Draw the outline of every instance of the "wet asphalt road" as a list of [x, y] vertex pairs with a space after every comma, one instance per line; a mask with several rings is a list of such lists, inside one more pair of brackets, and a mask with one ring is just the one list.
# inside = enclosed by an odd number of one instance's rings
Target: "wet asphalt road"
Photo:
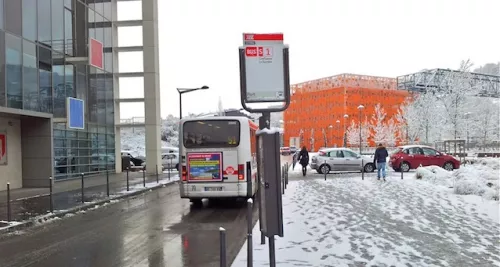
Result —
[[[127, 200], [60, 220], [41, 226], [29, 229], [25, 233], [0, 238], [0, 266], [47, 266], [89, 266], [93, 267], [130, 266], [194, 266], [219, 266], [219, 227], [223, 227], [227, 230], [228, 262], [232, 262], [246, 239], [246, 200], [235, 203], [215, 203], [205, 202], [204, 207], [196, 208], [191, 206], [188, 200], [180, 199], [178, 185], [174, 184], [170, 186]], [[254, 224], [258, 216], [257, 209], [254, 208]]]
[[[25, 267], [29, 266], [52, 267], [58, 266], [65, 267], [125, 267], [158, 266], [181, 267], [204, 267], [219, 266], [219, 227], [225, 227], [227, 236], [227, 249], [228, 263], [232, 262], [245, 242], [247, 229], [247, 203], [245, 199], [235, 202], [214, 202], [204, 201], [204, 207], [192, 207], [188, 199], [180, 199], [178, 183], [113, 204], [36, 227], [30, 228], [19, 234], [0, 237], [0, 267]], [[253, 224], [258, 220], [257, 198], [253, 210]], [[291, 157], [281, 157], [282, 164], [291, 161]]]

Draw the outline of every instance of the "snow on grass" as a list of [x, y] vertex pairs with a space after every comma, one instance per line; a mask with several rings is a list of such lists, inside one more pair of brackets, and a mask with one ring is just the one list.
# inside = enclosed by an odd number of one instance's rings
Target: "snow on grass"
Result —
[[0, 224], [6, 224], [6, 226], [0, 227], [0, 230], [7, 229], [7, 228], [15, 226], [21, 224], [21, 222], [15, 221], [9, 221], [11, 222], [4, 221], [0, 221]]
[[420, 167], [417, 169], [415, 177], [434, 184], [446, 186], [452, 188], [455, 194], [464, 195], [474, 195], [481, 196], [489, 200], [499, 200], [500, 188], [500, 173], [499, 164], [500, 160], [491, 158], [492, 159], [482, 159], [474, 164], [462, 166], [460, 169], [449, 172], [437, 166]]
[[[372, 176], [366, 177], [364, 181], [358, 176], [347, 178], [330, 178], [326, 181], [309, 176], [304, 180], [290, 182], [283, 198], [284, 238], [276, 237], [276, 256], [277, 266], [498, 266], [500, 262], [500, 252], [497, 248], [500, 241], [499, 207], [498, 202], [486, 200], [478, 196], [466, 196], [451, 194], [449, 188], [413, 179], [401, 180], [399, 174], [391, 172], [386, 182], [378, 181]], [[258, 222], [253, 230], [254, 266], [269, 266], [268, 240], [265, 245], [260, 245]], [[246, 243], [233, 263], [233, 267], [246, 266]]]

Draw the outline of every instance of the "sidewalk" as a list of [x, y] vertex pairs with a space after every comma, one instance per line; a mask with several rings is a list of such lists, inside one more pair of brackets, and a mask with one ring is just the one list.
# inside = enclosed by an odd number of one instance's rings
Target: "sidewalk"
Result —
[[[87, 203], [107, 199], [106, 174], [100, 175], [84, 177], [84, 195], [82, 204], [81, 179], [76, 179], [54, 182], [53, 191], [53, 210], [56, 211], [66, 210]], [[50, 205], [49, 188], [22, 188], [10, 190], [11, 208], [11, 221], [21, 221], [50, 212]], [[114, 174], [109, 173], [109, 194], [112, 196], [123, 194], [127, 192], [127, 173]], [[139, 172], [129, 172], [129, 187], [130, 191], [136, 191], [139, 187], [143, 188], [143, 171]], [[7, 221], [8, 217], [7, 212], [7, 191], [0, 191], [0, 221]], [[156, 175], [146, 175], [145, 179], [146, 183], [156, 183], [157, 179]], [[169, 176], [168, 172], [158, 173], [158, 180], [168, 181]], [[172, 180], [178, 176], [177, 171], [169, 173]]]

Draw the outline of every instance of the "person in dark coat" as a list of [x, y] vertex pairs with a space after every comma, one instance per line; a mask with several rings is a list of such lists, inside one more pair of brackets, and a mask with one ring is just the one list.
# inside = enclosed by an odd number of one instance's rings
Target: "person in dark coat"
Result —
[[379, 181], [380, 179], [382, 174], [382, 176], [385, 182], [386, 178], [386, 163], [388, 155], [388, 152], [386, 148], [380, 143], [377, 148], [375, 152], [374, 159], [374, 164], [376, 165], [377, 171], [377, 177]]
[[298, 159], [299, 162], [302, 166], [302, 171], [304, 177], [306, 175], [307, 167], [309, 163], [309, 155], [307, 150], [305, 146], [303, 146], [299, 154]]

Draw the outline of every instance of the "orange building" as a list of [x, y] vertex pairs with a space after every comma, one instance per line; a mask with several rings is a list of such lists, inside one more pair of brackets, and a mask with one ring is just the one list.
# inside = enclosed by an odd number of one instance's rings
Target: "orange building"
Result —
[[[370, 120], [376, 104], [380, 103], [387, 113], [386, 120], [390, 119], [396, 115], [400, 106], [410, 94], [406, 91], [397, 89], [396, 79], [391, 78], [346, 74], [339, 75], [291, 85], [291, 102], [289, 107], [284, 113], [284, 144], [289, 147], [290, 137], [300, 138], [300, 144], [305, 146], [312, 151], [316, 151], [325, 145], [329, 147], [344, 145], [344, 132], [354, 119], [357, 124], [360, 117], [359, 104], [365, 107], [361, 112], [361, 117], [364, 122], [366, 116]], [[371, 140], [369, 146], [375, 146]], [[343, 116], [347, 115], [347, 119]]]

